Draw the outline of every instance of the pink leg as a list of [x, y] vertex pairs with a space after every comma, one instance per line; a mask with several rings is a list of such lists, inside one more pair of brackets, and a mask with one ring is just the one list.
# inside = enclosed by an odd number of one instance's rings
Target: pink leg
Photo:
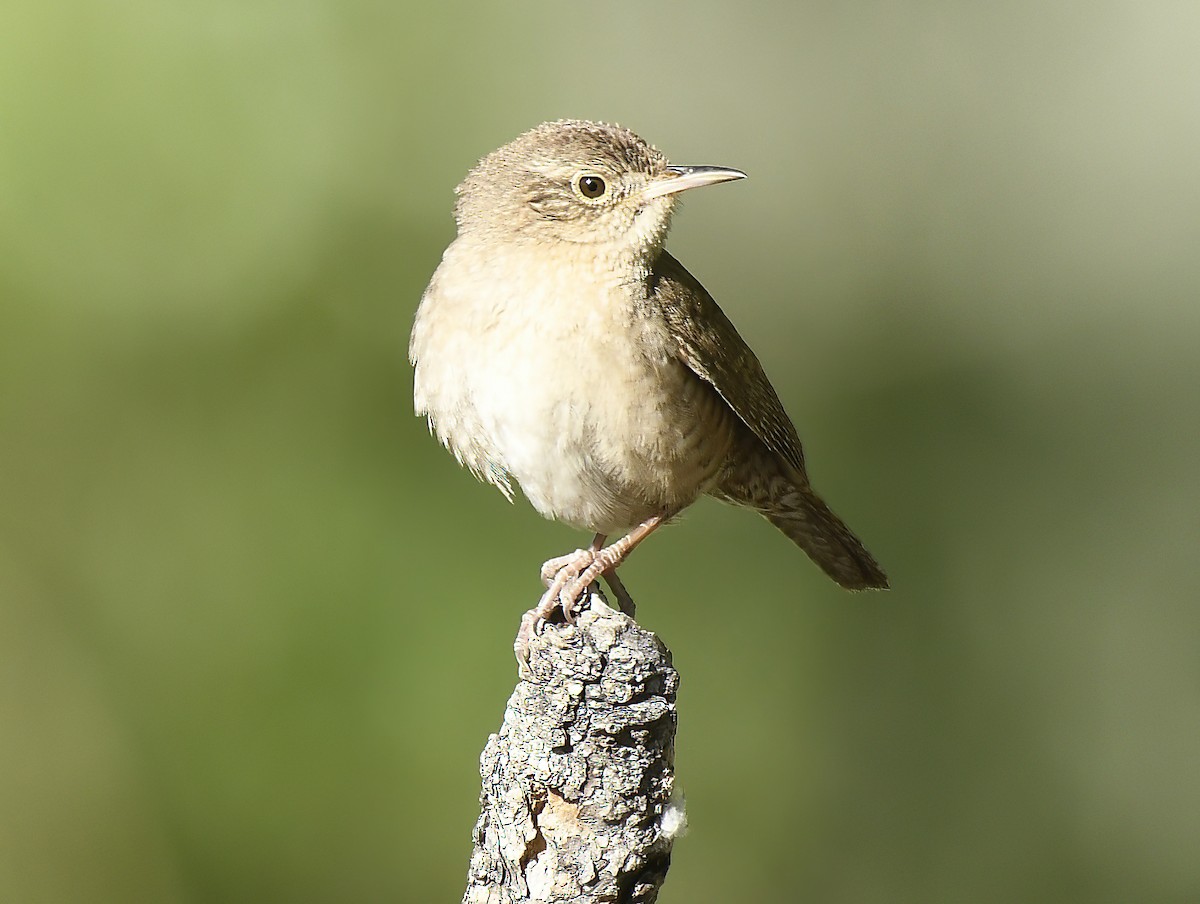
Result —
[[609, 586], [621, 611], [632, 618], [635, 617], [635, 603], [618, 577], [615, 567], [604, 575], [604, 579]]
[[514, 650], [520, 663], [528, 664], [528, 644], [533, 635], [539, 632], [556, 608], [560, 608], [568, 622], [573, 621], [579, 602], [589, 586], [601, 576], [605, 577], [622, 611], [633, 617], [634, 603], [616, 574], [616, 569], [635, 548], [664, 522], [665, 516], [659, 515], [648, 519], [611, 545], [604, 547], [605, 535], [597, 534], [588, 548], [547, 561], [542, 567], [541, 576], [548, 588], [536, 607], [525, 613], [514, 643]]
[[[590, 584], [602, 575], [612, 575], [616, 569], [633, 550], [662, 524], [664, 516], [659, 515], [648, 519], [617, 541], [595, 553], [593, 561], [567, 583], [560, 591], [559, 602], [566, 616], [571, 617], [580, 599]], [[623, 608], [626, 601], [632, 603], [618, 579], [615, 586], [610, 579], [610, 585]]]

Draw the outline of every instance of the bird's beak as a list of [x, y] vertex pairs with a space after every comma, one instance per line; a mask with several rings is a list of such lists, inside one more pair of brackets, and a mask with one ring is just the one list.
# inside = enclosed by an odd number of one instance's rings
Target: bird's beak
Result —
[[643, 201], [684, 191], [692, 188], [745, 178], [747, 174], [736, 169], [716, 166], [668, 166], [665, 173], [645, 188], [640, 196]]

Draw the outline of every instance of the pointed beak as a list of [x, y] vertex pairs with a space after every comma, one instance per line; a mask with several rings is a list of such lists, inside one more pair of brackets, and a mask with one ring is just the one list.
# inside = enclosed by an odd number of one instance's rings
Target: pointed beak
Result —
[[747, 174], [736, 169], [716, 166], [668, 166], [664, 174], [645, 188], [640, 196], [643, 201], [684, 191], [692, 188], [745, 178]]

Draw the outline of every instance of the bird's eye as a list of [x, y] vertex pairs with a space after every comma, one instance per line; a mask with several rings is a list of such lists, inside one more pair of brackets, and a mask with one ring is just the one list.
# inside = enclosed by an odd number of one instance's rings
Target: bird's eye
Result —
[[605, 194], [607, 187], [604, 179], [599, 176], [592, 174], [580, 176], [577, 183], [580, 192], [585, 198], [593, 200], [600, 198]]

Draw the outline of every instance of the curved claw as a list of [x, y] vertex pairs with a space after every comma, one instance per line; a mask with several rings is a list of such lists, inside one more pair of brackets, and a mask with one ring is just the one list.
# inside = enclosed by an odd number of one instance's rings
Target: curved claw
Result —
[[568, 623], [573, 623], [580, 607], [579, 605], [584, 595], [593, 582], [593, 580], [581, 585], [578, 577], [574, 577], [560, 591], [558, 602]]
[[536, 616], [536, 610], [529, 610], [524, 615], [514, 641], [514, 653], [518, 662], [518, 666], [521, 671], [528, 669], [530, 659], [529, 650], [529, 644], [536, 631], [536, 625], [538, 620]]
[[[538, 609], [544, 612], [543, 617], [548, 617], [557, 608], [561, 606], [560, 599], [564, 588], [577, 578], [580, 569], [572, 565], [567, 565], [558, 571], [549, 585], [539, 604]], [[564, 607], [563, 614], [570, 620], [568, 611]]]
[[594, 583], [594, 579], [588, 579], [585, 583], [582, 577], [574, 577], [562, 590], [559, 597], [560, 606], [568, 622], [573, 622], [575, 614], [578, 610], [580, 602], [590, 586]]
[[548, 622], [549, 617], [559, 605], [558, 593], [548, 590], [541, 598], [538, 605], [524, 613], [514, 643], [514, 651], [517, 657], [519, 665], [527, 667], [529, 662], [529, 643], [535, 636], [539, 636], [543, 633]]

